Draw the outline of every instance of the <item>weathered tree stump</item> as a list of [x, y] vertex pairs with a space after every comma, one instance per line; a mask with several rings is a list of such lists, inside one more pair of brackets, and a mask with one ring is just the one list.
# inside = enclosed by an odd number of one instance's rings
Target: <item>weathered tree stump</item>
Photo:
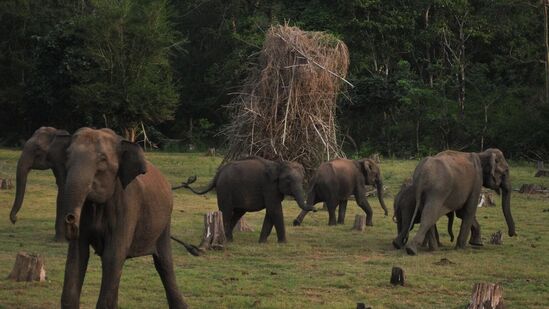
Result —
[[356, 309], [371, 309], [372, 307], [368, 305], [367, 305], [364, 303], [357, 303], [357, 305]]
[[207, 152], [206, 152], [205, 156], [216, 156], [216, 148], [208, 148]]
[[11, 180], [9, 179], [0, 179], [0, 189], [11, 189], [13, 188], [13, 184]]
[[490, 240], [490, 244], [502, 245], [502, 241], [503, 233], [501, 231], [497, 231], [496, 233], [492, 234]]
[[543, 161], [537, 161], [537, 170], [535, 176], [536, 177], [545, 177], [549, 176], [549, 169], [546, 169], [545, 170]]
[[488, 206], [486, 207], [491, 207], [495, 206], [495, 202], [494, 200], [491, 192], [487, 192], [485, 193], [481, 193], [480, 197], [479, 198], [479, 202], [477, 206], [479, 207]]
[[16, 257], [15, 263], [13, 268], [11, 272], [8, 277], [8, 279], [19, 281], [45, 281], [46, 277], [46, 272], [44, 266], [44, 262], [43, 258], [38, 255], [34, 255], [23, 252], [19, 252]]
[[210, 212], [204, 215], [204, 227], [203, 238], [199, 246], [200, 250], [207, 250], [211, 249], [218, 250], [223, 250], [226, 242], [226, 239], [223, 222], [222, 213], [221, 211], [217, 211], [213, 212]]
[[403, 269], [399, 267], [393, 267], [391, 276], [390, 283], [394, 285], [399, 285], [404, 286], [405, 282], [405, 273]]
[[355, 218], [354, 224], [352, 229], [355, 230], [359, 231], [363, 231], [365, 230], [366, 220], [366, 216], [364, 215], [356, 215]]
[[244, 217], [241, 217], [241, 218], [237, 223], [235, 227], [236, 230], [242, 232], [252, 232], [255, 230], [250, 226], [249, 226], [247, 222], [244, 219]]
[[541, 185], [531, 184], [522, 184], [519, 190], [519, 193], [533, 194], [542, 193], [549, 193], [549, 190], [545, 187]]
[[476, 283], [473, 287], [471, 302], [468, 309], [504, 309], [502, 289], [498, 284], [484, 283]]

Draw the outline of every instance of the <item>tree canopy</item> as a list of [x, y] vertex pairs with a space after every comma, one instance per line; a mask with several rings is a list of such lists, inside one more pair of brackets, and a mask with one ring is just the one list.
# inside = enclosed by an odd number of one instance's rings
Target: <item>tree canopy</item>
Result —
[[442, 0], [428, 1], [364, 0], [342, 1], [271, 0], [267, 1], [137, 0], [44, 1], [8, 0], [0, 3], [0, 109], [1, 143], [12, 145], [41, 125], [51, 125], [71, 130], [84, 125], [101, 127], [107, 125], [121, 131], [141, 122], [166, 136], [201, 145], [219, 145], [221, 141], [215, 134], [229, 121], [224, 108], [239, 89], [256, 59], [269, 25], [287, 22], [304, 30], [329, 32], [348, 44], [351, 60], [348, 79], [355, 87], [344, 92], [339, 99], [338, 117], [347, 152], [365, 155], [373, 152], [401, 156], [425, 155], [449, 148], [473, 152], [488, 147], [500, 147], [507, 155], [537, 160], [549, 155], [549, 133], [546, 125], [549, 114], [549, 99], [546, 92], [546, 60], [544, 6], [538, 1], [493, 0], [459, 1]]

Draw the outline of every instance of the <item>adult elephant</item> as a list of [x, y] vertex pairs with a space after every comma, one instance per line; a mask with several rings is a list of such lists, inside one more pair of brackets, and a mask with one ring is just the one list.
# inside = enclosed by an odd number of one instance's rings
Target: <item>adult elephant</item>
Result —
[[[414, 172], [413, 179], [415, 190], [415, 207], [411, 221], [413, 225], [416, 215], [421, 212], [420, 228], [412, 240], [407, 243], [406, 248], [407, 253], [411, 255], [417, 254], [417, 245], [422, 243], [426, 234], [441, 216], [454, 211], [462, 221], [455, 248], [464, 248], [469, 232], [474, 225], [477, 206], [482, 186], [495, 190], [498, 194], [502, 191], [502, 208], [507, 225], [509, 236], [515, 236], [515, 226], [510, 207], [511, 185], [509, 167], [502, 152], [496, 148], [477, 153], [469, 153], [453, 151], [444, 151], [432, 157], [428, 157], [421, 161]], [[476, 236], [480, 239], [480, 230]]]
[[[386, 216], [388, 214], [383, 197], [383, 183], [380, 169], [377, 163], [370, 159], [352, 160], [340, 158], [321, 164], [313, 176], [310, 186], [307, 199], [307, 205], [311, 207], [320, 202], [325, 202], [328, 210], [329, 218], [328, 225], [336, 225], [335, 210], [339, 206], [337, 223], [344, 224], [347, 202], [350, 195], [353, 194], [359, 207], [363, 209], [366, 214], [366, 225], [373, 225], [372, 221], [373, 211], [366, 198], [366, 190], [365, 185], [372, 185], [376, 187], [377, 191], [377, 196]], [[302, 211], [293, 222], [294, 226], [300, 225], [308, 211]]]
[[[396, 249], [400, 249], [406, 241], [408, 236], [410, 227], [420, 223], [421, 215], [420, 211], [416, 216], [413, 223], [410, 222], [414, 212], [415, 206], [415, 190], [411, 182], [402, 185], [401, 189], [395, 196], [393, 205], [394, 211], [393, 220], [397, 226], [397, 238], [392, 242]], [[431, 250], [435, 250], [441, 245], [437, 228], [435, 224], [428, 232], [422, 245], [428, 245]], [[448, 221], [447, 230], [451, 240], [453, 243], [454, 237], [453, 230], [452, 230], [454, 218], [454, 212], [447, 213]]]
[[[24, 144], [22, 152], [18, 161], [16, 173], [16, 196], [10, 214], [10, 221], [15, 224], [17, 220], [17, 215], [23, 203], [26, 188], [28, 175], [31, 170], [45, 170], [50, 169], [53, 171], [58, 189], [56, 208], [55, 235], [54, 237], [55, 241], [65, 241], [63, 218], [63, 210], [59, 199], [62, 195], [65, 182], [65, 163], [66, 159], [65, 148], [67, 147], [68, 139], [63, 137], [69, 136], [69, 132], [51, 127], [42, 127], [37, 129], [28, 141]], [[63, 138], [56, 138], [59, 136]]]
[[226, 237], [230, 242], [233, 238], [232, 232], [239, 219], [247, 212], [253, 212], [267, 209], [260, 235], [259, 242], [266, 242], [274, 224], [279, 242], [286, 242], [286, 236], [281, 202], [286, 194], [294, 197], [299, 207], [306, 210], [314, 210], [306, 206], [303, 187], [304, 169], [302, 165], [296, 162], [284, 161], [275, 162], [258, 157], [249, 157], [243, 159], [230, 162], [220, 167], [210, 184], [204, 190], [196, 190], [187, 185], [193, 182], [183, 183], [184, 187], [189, 189], [196, 194], [204, 194], [215, 188], [217, 192], [218, 209], [222, 212]]
[[143, 152], [139, 146], [124, 140], [109, 129], [99, 129], [81, 128], [73, 135], [67, 151], [67, 174], [64, 193], [60, 201], [64, 204], [66, 236], [69, 241], [61, 303], [63, 308], [79, 308], [79, 299], [88, 262], [90, 244], [101, 258], [102, 266], [102, 275], [100, 293], [96, 308], [117, 308], [118, 287], [125, 259], [139, 256], [152, 255], [156, 269], [163, 283], [170, 308], [186, 308], [187, 306], [177, 286], [173, 268], [170, 238], [170, 225], [173, 202], [171, 187], [161, 173], [149, 162], [145, 161]]

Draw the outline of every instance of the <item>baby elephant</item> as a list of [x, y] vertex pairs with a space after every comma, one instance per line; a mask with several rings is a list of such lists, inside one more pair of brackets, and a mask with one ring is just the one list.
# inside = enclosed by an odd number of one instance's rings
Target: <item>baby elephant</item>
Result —
[[[393, 206], [394, 208], [394, 213], [393, 220], [397, 225], [397, 235], [405, 235], [402, 242], [406, 242], [408, 233], [405, 229], [410, 229], [410, 221], [414, 211], [415, 205], [415, 192], [411, 183], [405, 183], [395, 197]], [[438, 232], [435, 224], [428, 232], [423, 245], [428, 245], [430, 250], [435, 250], [441, 245]], [[447, 214], [448, 220], [448, 233], [450, 236], [451, 241], [453, 241], [454, 237], [452, 229], [454, 217], [454, 213], [452, 212]], [[404, 244], [398, 243], [398, 237], [392, 242], [396, 249], [400, 249]], [[420, 223], [421, 215], [419, 212], [411, 226], [413, 226]]]
[[[311, 207], [320, 202], [325, 202], [328, 210], [329, 218], [329, 225], [336, 225], [335, 209], [339, 206], [338, 217], [337, 223], [343, 224], [345, 216], [348, 199], [350, 195], [354, 195], [357, 203], [366, 213], [366, 225], [373, 226], [372, 219], [373, 212], [366, 198], [366, 190], [365, 185], [372, 185], [376, 187], [378, 198], [386, 216], [387, 210], [383, 198], [383, 186], [381, 174], [378, 164], [370, 159], [353, 160], [345, 159], [335, 159], [320, 165], [312, 179], [307, 199], [307, 205]], [[293, 222], [295, 226], [300, 225], [308, 212], [302, 211]]]
[[311, 207], [307, 207], [305, 202], [303, 189], [304, 169], [300, 163], [286, 161], [276, 162], [257, 157], [250, 157], [230, 162], [220, 167], [210, 184], [204, 190], [196, 190], [188, 186], [197, 179], [191, 178], [181, 186], [189, 189], [196, 194], [204, 194], [215, 188], [217, 192], [218, 209], [222, 212], [225, 232], [227, 238], [230, 242], [233, 237], [232, 232], [236, 224], [245, 213], [259, 211], [266, 208], [266, 212], [260, 236], [259, 242], [266, 242], [274, 224], [279, 242], [286, 242], [285, 228], [283, 219], [282, 204], [285, 195], [290, 195], [294, 197], [299, 207], [305, 210], [315, 210]]

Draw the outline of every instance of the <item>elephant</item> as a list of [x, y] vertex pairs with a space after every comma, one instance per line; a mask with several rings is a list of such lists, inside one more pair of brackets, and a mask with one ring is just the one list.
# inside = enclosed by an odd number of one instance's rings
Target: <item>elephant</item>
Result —
[[[383, 198], [383, 183], [380, 169], [377, 163], [370, 159], [351, 160], [340, 158], [321, 164], [315, 173], [313, 177], [308, 191], [307, 202], [309, 208], [320, 202], [325, 202], [328, 210], [329, 218], [328, 225], [336, 225], [335, 209], [339, 206], [337, 224], [344, 224], [347, 202], [350, 195], [353, 194], [359, 207], [363, 209], [366, 214], [366, 225], [372, 226], [372, 216], [373, 212], [367, 200], [365, 185], [374, 185], [377, 190], [377, 195], [386, 217], [388, 213]], [[300, 225], [307, 213], [304, 209], [293, 222], [294, 226]]]
[[62, 308], [79, 308], [80, 296], [88, 262], [90, 245], [101, 259], [102, 269], [101, 285], [97, 308], [116, 308], [117, 304], [119, 284], [124, 261], [129, 258], [152, 254], [155, 267], [162, 281], [170, 308], [188, 308], [177, 286], [173, 266], [170, 239], [170, 225], [173, 202], [171, 187], [157, 168], [145, 159], [143, 151], [139, 145], [126, 141], [109, 129], [80, 128], [71, 138], [67, 149], [66, 176], [65, 188], [61, 200], [65, 211], [64, 218], [65, 234], [69, 243], [61, 302]]
[[[397, 224], [397, 234], [400, 235], [403, 233], [402, 239], [406, 240], [409, 230], [403, 231], [410, 227], [410, 221], [415, 208], [415, 190], [411, 182], [402, 185], [400, 190], [395, 197], [393, 205], [394, 211], [393, 221]], [[424, 241], [423, 245], [428, 244], [430, 250], [435, 250], [441, 245], [437, 228], [435, 224], [428, 232], [427, 236]], [[453, 243], [454, 235], [452, 230], [454, 218], [454, 212], [447, 213], [448, 221], [447, 230], [451, 240]], [[416, 224], [420, 223], [421, 215], [419, 211], [412, 225], [412, 227]], [[403, 246], [394, 240], [393, 244], [398, 250]]]
[[14, 225], [17, 220], [17, 214], [21, 208], [25, 193], [27, 181], [27, 176], [32, 169], [41, 170], [52, 169], [55, 177], [58, 190], [56, 209], [55, 234], [54, 241], [65, 241], [63, 215], [63, 210], [59, 199], [62, 195], [65, 181], [65, 165], [66, 157], [65, 153], [67, 138], [56, 138], [59, 136], [70, 136], [69, 132], [51, 127], [42, 127], [37, 129], [28, 141], [24, 144], [23, 149], [17, 164], [16, 179], [16, 196], [10, 214], [10, 220]]
[[[462, 220], [456, 244], [456, 249], [464, 248], [470, 230], [473, 230], [471, 243], [481, 243], [480, 231], [476, 216], [477, 205], [481, 191], [482, 186], [493, 190], [502, 195], [502, 209], [508, 228], [508, 233], [511, 237], [516, 235], [514, 221], [511, 213], [510, 202], [512, 188], [510, 177], [509, 166], [502, 152], [496, 148], [491, 148], [482, 152], [472, 153], [453, 151], [444, 151], [434, 156], [423, 159], [416, 168], [413, 175], [413, 180], [415, 195], [415, 205], [414, 212], [410, 221], [410, 230], [417, 215], [421, 213], [420, 227], [413, 239], [406, 244], [406, 250], [409, 255], [417, 255], [417, 246], [423, 242], [426, 234], [441, 216], [454, 211]], [[399, 244], [403, 244], [403, 238], [399, 237], [394, 241]]]
[[233, 230], [236, 224], [245, 213], [259, 211], [266, 208], [265, 215], [259, 241], [261, 243], [266, 242], [274, 224], [279, 242], [287, 242], [281, 203], [285, 195], [293, 196], [300, 208], [314, 211], [314, 208], [306, 206], [303, 187], [304, 169], [302, 165], [296, 162], [286, 161], [273, 161], [258, 157], [249, 157], [238, 160], [232, 161], [220, 167], [209, 185], [202, 190], [195, 190], [189, 186], [196, 178], [181, 185], [196, 194], [204, 194], [216, 188], [218, 207], [222, 214], [227, 241], [233, 241]]

